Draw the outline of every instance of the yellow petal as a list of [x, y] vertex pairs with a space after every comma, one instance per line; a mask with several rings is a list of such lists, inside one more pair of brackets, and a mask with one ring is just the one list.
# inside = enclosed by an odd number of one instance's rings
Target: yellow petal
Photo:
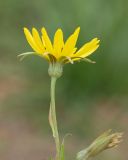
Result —
[[74, 54], [76, 52], [77, 48], [74, 48], [72, 54]]
[[56, 58], [60, 56], [61, 56], [61, 52], [64, 45], [63, 38], [63, 33], [61, 29], [58, 29], [55, 34], [54, 37], [54, 41], [53, 45], [54, 49], [54, 54]]
[[65, 44], [62, 52], [62, 56], [70, 56], [70, 55], [73, 51], [75, 47], [78, 37], [80, 29], [80, 27], [78, 27], [75, 31], [67, 40]]
[[38, 47], [42, 50], [43, 53], [45, 50], [42, 42], [39, 35], [38, 31], [34, 28], [32, 30], [33, 38]]
[[52, 43], [51, 42], [49, 37], [45, 28], [42, 28], [43, 39], [47, 52], [52, 53], [53, 51]]
[[41, 53], [41, 50], [40, 49], [36, 44], [31, 34], [27, 28], [24, 28], [24, 32], [27, 40], [29, 44], [35, 52], [40, 53]]
[[44, 40], [42, 35], [42, 42], [45, 49], [46, 49], [46, 45]]
[[101, 41], [96, 38], [94, 38], [94, 39], [87, 43], [82, 47], [81, 46], [80, 50], [77, 51], [79, 52], [77, 52], [70, 57], [80, 57], [84, 58], [88, 56], [96, 50], [99, 46], [99, 42]]

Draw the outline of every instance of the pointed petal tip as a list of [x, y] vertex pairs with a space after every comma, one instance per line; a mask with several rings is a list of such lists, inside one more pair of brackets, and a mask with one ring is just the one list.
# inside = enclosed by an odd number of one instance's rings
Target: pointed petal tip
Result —
[[98, 39], [97, 41], [99, 44], [100, 40], [100, 39]]
[[98, 38], [96, 38], [97, 43], [101, 42], [100, 41], [100, 39]]
[[28, 31], [27, 27], [23, 27], [23, 31], [25, 32]]
[[24, 27], [23, 30], [26, 37], [28, 34], [30, 34], [30, 32], [28, 28]]
[[57, 33], [63, 33], [61, 28], [59, 28], [54, 32]]
[[99, 39], [96, 37], [91, 40], [93, 41], [97, 41]]
[[32, 27], [32, 31], [37, 31], [35, 27]]
[[76, 29], [76, 30], [80, 30], [80, 26], [79, 25]]
[[80, 31], [80, 26], [75, 29], [75, 33], [78, 34]]
[[97, 36], [95, 39], [94, 37], [91, 41], [92, 43], [99, 44], [100, 40], [99, 38], [98, 40]]
[[33, 26], [32, 31], [33, 35], [34, 33], [37, 34], [38, 34], [38, 30], [34, 27]]
[[98, 43], [99, 41], [100, 43], [100, 39], [98, 38], [96, 38]]
[[46, 31], [45, 27], [42, 27], [41, 31], [42, 33], [46, 32]]
[[62, 32], [62, 29], [60, 28], [57, 29], [58, 32]]

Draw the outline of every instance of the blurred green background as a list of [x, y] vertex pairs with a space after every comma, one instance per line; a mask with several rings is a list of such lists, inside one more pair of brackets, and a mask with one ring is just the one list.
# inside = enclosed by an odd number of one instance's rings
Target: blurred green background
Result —
[[128, 46], [127, 42], [128, 28], [128, 0], [74, 0], [33, 0], [29, 1], [23, 0], [0, 0], [0, 159], [5, 160], [46, 160], [50, 155], [54, 155], [55, 150], [54, 143], [48, 121], [48, 115], [50, 96], [49, 98], [50, 79], [47, 73], [48, 63], [39, 57], [30, 56], [20, 63], [16, 56], [22, 52], [32, 51], [27, 42], [23, 33], [23, 26], [30, 28], [35, 27], [39, 30], [44, 26], [46, 27], [50, 36], [53, 37], [54, 33], [58, 27], [62, 28], [66, 39], [74, 30], [78, 26], [82, 27], [77, 45], [78, 47], [97, 36], [101, 41], [100, 47], [90, 58], [96, 61], [96, 65], [83, 62], [74, 64], [74, 65], [69, 64], [64, 67], [64, 74], [58, 81], [56, 93], [57, 99], [57, 114], [59, 129], [62, 136], [67, 133], [74, 134], [66, 139], [66, 159], [74, 159], [76, 152], [90, 144], [92, 140], [105, 130], [111, 128], [115, 131], [121, 131], [125, 132], [124, 141], [119, 148], [104, 152], [94, 159], [114, 160], [127, 159], [128, 135], [128, 73]]

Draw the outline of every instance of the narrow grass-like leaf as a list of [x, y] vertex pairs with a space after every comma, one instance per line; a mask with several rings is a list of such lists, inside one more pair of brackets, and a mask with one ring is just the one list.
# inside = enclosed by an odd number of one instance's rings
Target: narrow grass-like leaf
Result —
[[60, 150], [60, 160], [65, 160], [65, 152], [64, 145], [65, 139], [67, 136], [71, 136], [72, 134], [69, 133], [65, 135], [62, 142]]
[[61, 144], [60, 153], [60, 160], [65, 160], [65, 152], [64, 147], [64, 143]]

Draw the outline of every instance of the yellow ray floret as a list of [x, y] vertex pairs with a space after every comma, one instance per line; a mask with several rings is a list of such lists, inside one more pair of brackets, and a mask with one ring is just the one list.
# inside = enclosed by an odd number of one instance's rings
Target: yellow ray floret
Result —
[[34, 27], [32, 30], [32, 35], [30, 32], [27, 28], [24, 28], [24, 32], [27, 40], [30, 45], [35, 52], [35, 54], [39, 54], [38, 55], [43, 57], [50, 61], [50, 62], [54, 60], [54, 62], [66, 63], [75, 61], [86, 58], [88, 56], [94, 52], [99, 46], [99, 42], [101, 41], [97, 38], [92, 39], [90, 42], [86, 43], [77, 51], [76, 43], [79, 35], [80, 29], [80, 27], [78, 27], [74, 32], [74, 33], [69, 36], [69, 37], [64, 44], [63, 35], [63, 33], [61, 29], [58, 29], [55, 33], [53, 41], [53, 45], [52, 43], [45, 28], [42, 28], [41, 33], [42, 33], [41, 38], [38, 32]]
[[53, 52], [53, 47], [49, 37], [45, 28], [42, 28], [41, 32], [42, 30], [42, 36], [46, 47], [46, 51], [52, 54]]
[[99, 41], [98, 38], [94, 38], [94, 39], [82, 46], [76, 53], [71, 55], [72, 58], [74, 58], [74, 62], [76, 60], [82, 59], [80, 58], [84, 58], [88, 56], [94, 52], [99, 46], [100, 39]]
[[64, 56], [70, 56], [71, 53], [73, 53], [75, 47], [78, 37], [80, 29], [80, 27], [78, 27], [75, 31], [67, 40], [65, 44], [61, 55]]
[[33, 38], [37, 45], [42, 51], [43, 53], [45, 50], [44, 46], [38, 32], [34, 27], [32, 30], [32, 32]]
[[42, 47], [41, 50], [38, 44], [37, 41], [35, 41], [34, 37], [33, 37], [27, 28], [24, 28], [24, 32], [27, 40], [30, 45], [34, 51], [38, 53], [42, 53], [43, 51]]
[[54, 56], [58, 58], [64, 46], [63, 35], [63, 33], [61, 29], [58, 29], [55, 34], [54, 37], [53, 47], [54, 51], [53, 50]]

